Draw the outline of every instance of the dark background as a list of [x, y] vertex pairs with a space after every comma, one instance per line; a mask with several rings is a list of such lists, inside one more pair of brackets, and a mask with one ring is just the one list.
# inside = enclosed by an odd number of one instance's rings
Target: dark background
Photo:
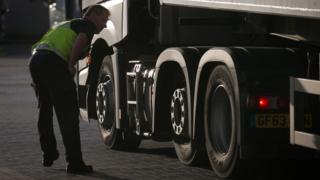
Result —
[[9, 11], [3, 15], [2, 21], [3, 27], [3, 33], [5, 37], [26, 37], [24, 38], [38, 37], [42, 34], [48, 29], [49, 25], [49, 13], [48, 6], [46, 6], [41, 2], [37, 0], [31, 1], [33, 0], [7, 0], [8, 8]]

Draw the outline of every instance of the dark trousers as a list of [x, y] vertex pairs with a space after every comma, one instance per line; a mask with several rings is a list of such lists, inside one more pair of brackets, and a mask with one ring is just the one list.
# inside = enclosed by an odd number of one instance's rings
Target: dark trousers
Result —
[[40, 138], [40, 143], [44, 156], [48, 157], [57, 151], [56, 139], [55, 138], [53, 126], [53, 107], [56, 113], [66, 152], [66, 161], [69, 163], [77, 163], [82, 162], [82, 158], [80, 138], [79, 127], [79, 112], [77, 98], [76, 86], [73, 80], [73, 76], [69, 73], [66, 62], [54, 53], [49, 51], [39, 51], [31, 57], [29, 67], [32, 79], [35, 86], [35, 89], [38, 100], [39, 110], [38, 129]]

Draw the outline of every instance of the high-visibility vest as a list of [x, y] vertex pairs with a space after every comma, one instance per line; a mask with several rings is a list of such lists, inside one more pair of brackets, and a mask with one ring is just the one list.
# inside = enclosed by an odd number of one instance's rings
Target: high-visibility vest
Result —
[[71, 21], [66, 21], [59, 24], [55, 27], [50, 30], [37, 42], [32, 46], [32, 53], [34, 53], [38, 50], [47, 50], [51, 51], [55, 53], [63, 59], [68, 62], [73, 45], [77, 35], [71, 28]]

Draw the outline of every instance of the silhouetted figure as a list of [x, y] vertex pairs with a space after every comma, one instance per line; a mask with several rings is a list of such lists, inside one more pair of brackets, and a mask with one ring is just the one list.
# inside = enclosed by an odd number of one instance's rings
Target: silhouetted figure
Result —
[[30, 60], [29, 68], [35, 88], [39, 105], [39, 112], [38, 127], [40, 138], [40, 143], [43, 154], [43, 166], [52, 166], [53, 162], [59, 157], [59, 154], [53, 129], [53, 108], [55, 109], [66, 152], [67, 169], [67, 173], [90, 173], [93, 171], [92, 166], [88, 166], [83, 162], [81, 148], [79, 126], [79, 109], [78, 105], [76, 85], [73, 78], [76, 70], [75, 65], [84, 54], [88, 53], [93, 35], [99, 33], [106, 25], [110, 15], [110, 11], [99, 5], [92, 5], [81, 19], [74, 19], [64, 22], [49, 30], [32, 48], [33, 54]]

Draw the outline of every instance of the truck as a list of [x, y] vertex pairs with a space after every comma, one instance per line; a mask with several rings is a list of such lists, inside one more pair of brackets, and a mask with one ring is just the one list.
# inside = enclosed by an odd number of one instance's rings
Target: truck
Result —
[[[231, 177], [235, 175], [252, 160], [267, 159], [305, 158], [316, 159], [319, 155], [319, 105], [320, 85], [319, 80], [320, 4], [318, 0], [140, 0], [106, 0], [104, 1], [82, 1], [82, 10], [94, 3], [98, 3], [110, 10], [111, 15], [106, 27], [100, 34], [94, 35], [90, 55], [79, 61], [77, 67], [78, 71], [77, 78], [80, 114], [84, 120], [97, 122], [103, 142], [111, 149], [119, 149], [130, 150], [138, 148], [142, 140], [147, 139], [158, 141], [172, 141], [178, 159], [185, 165], [192, 165], [203, 162], [208, 159], [213, 170], [219, 177]], [[112, 45], [115, 53], [111, 54], [103, 50]]]

